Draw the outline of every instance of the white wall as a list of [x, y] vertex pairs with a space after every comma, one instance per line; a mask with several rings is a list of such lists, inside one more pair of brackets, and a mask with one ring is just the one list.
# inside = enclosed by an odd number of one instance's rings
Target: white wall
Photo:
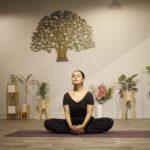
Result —
[[[120, 1], [122, 8], [118, 10], [112, 10], [108, 8], [108, 6], [112, 0], [92, 0], [94, 1], [86, 0], [75, 1], [71, 0], [55, 0], [48, 1], [32, 0], [28, 2], [24, 0], [16, 0], [12, 1], [6, 0], [4, 1], [0, 1], [0, 26], [1, 24], [0, 33], [0, 80], [0, 112], [1, 118], [5, 117], [6, 111], [6, 84], [10, 73], [20, 74], [26, 76], [30, 73], [32, 73], [35, 79], [47, 81], [53, 85], [50, 87], [51, 107], [50, 112], [53, 117], [63, 117], [62, 100], [63, 94], [67, 91], [72, 89], [71, 80], [71, 74], [74, 69], [82, 69], [86, 76], [85, 87], [89, 89], [89, 84], [98, 84], [98, 82], [104, 82], [109, 84], [113, 84], [119, 75], [123, 73], [131, 74], [136, 73], [140, 74], [138, 77], [140, 81], [138, 85], [139, 89], [139, 93], [137, 93], [137, 114], [140, 119], [143, 115], [142, 110], [144, 110], [144, 117], [150, 118], [150, 111], [148, 108], [150, 101], [146, 95], [150, 86], [148, 83], [149, 77], [143, 70], [144, 66], [150, 64], [150, 49], [149, 51], [150, 43], [150, 21], [149, 17], [150, 11], [150, 0], [124, 0]], [[79, 52], [73, 51], [68, 51], [67, 56], [70, 62], [56, 62], [56, 54], [53, 50], [51, 54], [42, 51], [37, 53], [31, 51], [30, 47], [32, 34], [35, 30], [41, 18], [56, 10], [63, 10], [66, 9], [72, 10], [86, 20], [89, 25], [93, 27], [94, 39], [96, 43], [96, 47], [91, 49]], [[118, 114], [120, 110], [117, 109], [116, 104], [118, 101], [116, 94], [114, 100], [110, 101], [104, 105], [104, 116], [109, 116], [115, 118], [121, 118]], [[29, 102], [31, 105], [31, 114], [35, 115], [35, 105], [33, 88], [31, 88]], [[24, 96], [21, 91], [19, 100], [22, 104]]]
[[[118, 93], [119, 91], [119, 87], [117, 84], [117, 79], [121, 74], [125, 74], [128, 76], [130, 76], [134, 74], [138, 74], [138, 77], [136, 77], [138, 91], [136, 93], [136, 106], [137, 118], [150, 118], [150, 113], [149, 108], [150, 102], [150, 98], [148, 94], [150, 87], [150, 76], [146, 70], [145, 71], [145, 66], [149, 64], [150, 62], [150, 49], [149, 51], [150, 43], [150, 38], [149, 38], [132, 49], [121, 57], [117, 59], [94, 76], [88, 81], [87, 85], [90, 86], [91, 83], [95, 83], [95, 85], [97, 85], [103, 81], [106, 85], [110, 86], [112, 85], [116, 88], [115, 93], [112, 99], [106, 103], [104, 105], [103, 115], [106, 116], [113, 116], [113, 118], [121, 118], [121, 100]], [[131, 117], [130, 112], [128, 112], [129, 116], [130, 119]]]

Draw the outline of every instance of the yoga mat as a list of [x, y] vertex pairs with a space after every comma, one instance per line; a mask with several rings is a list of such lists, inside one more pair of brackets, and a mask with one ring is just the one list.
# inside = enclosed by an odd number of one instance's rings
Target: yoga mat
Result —
[[131, 130], [125, 131], [110, 131], [97, 134], [83, 134], [79, 135], [67, 134], [63, 134], [53, 133], [48, 131], [42, 130], [18, 130], [20, 131], [13, 132], [5, 135], [5, 137], [75, 137], [92, 138], [150, 138], [150, 131], [135, 131]]

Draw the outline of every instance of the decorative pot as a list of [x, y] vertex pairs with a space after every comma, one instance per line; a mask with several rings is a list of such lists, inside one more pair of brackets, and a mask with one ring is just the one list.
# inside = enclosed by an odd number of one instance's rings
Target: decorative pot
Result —
[[136, 119], [136, 113], [135, 104], [136, 106], [135, 97], [135, 90], [129, 90], [131, 91], [124, 90], [123, 93], [123, 105], [122, 118], [125, 120], [127, 120], [128, 116], [128, 109], [130, 109], [131, 115], [133, 119]]
[[124, 90], [123, 93], [123, 97], [125, 100], [126, 101], [132, 101], [135, 97], [135, 90], [131, 90], [131, 91]]
[[103, 115], [103, 104], [98, 104], [97, 107], [97, 118], [101, 118]]
[[21, 112], [25, 113], [29, 113], [30, 107], [30, 105], [28, 104], [22, 104], [21, 108]]
[[42, 112], [45, 113], [46, 119], [48, 118], [48, 111], [49, 99], [37, 99], [37, 107], [38, 115], [38, 119], [41, 119], [42, 115]]
[[45, 99], [41, 99], [40, 101], [41, 109], [45, 109], [46, 108], [47, 100]]
[[29, 118], [30, 109], [30, 105], [28, 104], [22, 104], [21, 107], [21, 120], [28, 120]]

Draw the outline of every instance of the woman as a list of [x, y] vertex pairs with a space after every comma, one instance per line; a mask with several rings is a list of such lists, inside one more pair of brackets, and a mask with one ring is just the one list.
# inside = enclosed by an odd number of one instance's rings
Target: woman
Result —
[[105, 132], [112, 128], [112, 127], [114, 123], [113, 119], [105, 117], [95, 119], [92, 115], [93, 110], [94, 102], [93, 96], [91, 92], [87, 90], [83, 87], [83, 83], [85, 78], [85, 76], [83, 72], [79, 70], [75, 70], [72, 74], [72, 83], [74, 87], [73, 91], [68, 92], [64, 94], [63, 100], [63, 104], [65, 115], [65, 119], [52, 118], [52, 119], [45, 120], [44, 125], [47, 130], [57, 133], [64, 133], [81, 134], [85, 133], [89, 134], [93, 134]]

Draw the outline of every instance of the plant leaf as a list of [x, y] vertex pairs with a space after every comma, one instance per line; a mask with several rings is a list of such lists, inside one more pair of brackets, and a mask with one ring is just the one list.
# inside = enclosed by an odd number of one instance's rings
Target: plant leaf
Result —
[[33, 80], [28, 83], [30, 84], [35, 84], [39, 85], [39, 81], [37, 80]]
[[21, 84], [25, 84], [25, 79], [24, 81], [21, 77], [17, 77], [18, 82]]
[[32, 78], [32, 74], [29, 74], [26, 80], [27, 84], [29, 80], [30, 78], [31, 76]]
[[20, 78], [25, 82], [26, 78], [25, 80], [25, 76], [24, 78], [21, 74], [19, 77]]

